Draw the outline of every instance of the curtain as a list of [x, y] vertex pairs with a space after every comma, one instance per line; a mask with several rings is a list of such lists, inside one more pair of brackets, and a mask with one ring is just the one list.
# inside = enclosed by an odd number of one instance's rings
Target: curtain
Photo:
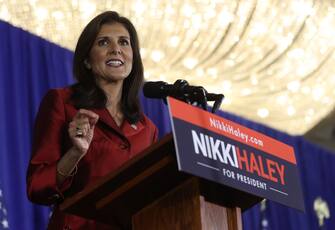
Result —
[[[72, 63], [73, 53], [67, 50], [4, 22], [0, 21], [0, 140], [0, 229], [23, 229], [32, 230], [45, 229], [50, 212], [50, 208], [32, 204], [27, 200], [26, 191], [25, 176], [30, 155], [33, 122], [41, 99], [48, 89], [65, 86], [73, 83], [72, 70]], [[244, 230], [265, 229], [319, 229], [319, 221], [314, 210], [314, 203], [316, 198], [330, 210], [335, 210], [335, 200], [333, 196], [335, 189], [335, 155], [323, 149], [308, 142], [299, 136], [291, 136], [284, 133], [228, 113], [220, 112], [220, 115], [293, 146], [296, 153], [300, 174], [306, 209], [305, 213], [291, 209], [270, 201], [264, 202], [262, 206], [259, 204], [243, 213]], [[161, 137], [171, 131], [167, 107], [161, 100], [151, 99], [146, 99], [141, 95], [143, 109], [159, 128]], [[322, 229], [334, 229], [335, 223], [334, 217], [324, 218], [324, 225]]]
[[[299, 229], [309, 230], [316, 229], [335, 229], [335, 218], [331, 216], [335, 208], [335, 201], [334, 197], [335, 187], [335, 154], [309, 142], [300, 136], [291, 136], [282, 132], [275, 130], [263, 125], [253, 122], [247, 120], [232, 114], [221, 112], [221, 116], [246, 126], [292, 146], [294, 148], [300, 175], [300, 180], [303, 193], [305, 208], [305, 212], [300, 211], [286, 207], [275, 202], [267, 201], [263, 211], [260, 204], [246, 211], [243, 215], [243, 219], [244, 229], [248, 230], [259, 229], [279, 230], [286, 229], [290, 229], [294, 230]], [[319, 226], [319, 220], [314, 209], [314, 203], [319, 198], [328, 206], [325, 209], [321, 208], [320, 212], [325, 212], [327, 208], [330, 213], [329, 219], [325, 217], [323, 226]]]
[[10, 229], [45, 229], [46, 223], [48, 221], [49, 209], [31, 204], [27, 199], [26, 193], [25, 176], [30, 155], [32, 129], [33, 125], [34, 117], [37, 111], [41, 98], [50, 87], [58, 87], [63, 86], [72, 82], [71, 72], [72, 52], [61, 48], [53, 44], [10, 25], [4, 22], [0, 22], [0, 107], [0, 179], [2, 186], [2, 191], [7, 211], [7, 216]]

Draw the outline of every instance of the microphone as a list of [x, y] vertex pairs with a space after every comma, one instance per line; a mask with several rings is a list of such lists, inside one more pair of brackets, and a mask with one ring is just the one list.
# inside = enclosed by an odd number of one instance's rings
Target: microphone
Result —
[[218, 94], [208, 93], [203, 87], [199, 86], [193, 86], [189, 85], [187, 81], [179, 79], [173, 84], [169, 84], [165, 82], [161, 81], [153, 82], [145, 82], [143, 88], [143, 92], [145, 97], [151, 98], [155, 98], [166, 99], [167, 95], [184, 101], [190, 104], [192, 104], [195, 102], [199, 103], [206, 111], [207, 101], [215, 101], [212, 111], [215, 112], [220, 106], [224, 97], [224, 94]]
[[191, 93], [194, 88], [193, 86], [186, 85], [182, 86], [179, 84], [177, 85], [173, 84], [169, 84], [165, 82], [161, 81], [156, 81], [158, 82], [145, 82], [143, 88], [144, 96], [148, 97], [149, 98], [165, 98], [168, 96], [178, 96], [183, 95], [189, 93]]

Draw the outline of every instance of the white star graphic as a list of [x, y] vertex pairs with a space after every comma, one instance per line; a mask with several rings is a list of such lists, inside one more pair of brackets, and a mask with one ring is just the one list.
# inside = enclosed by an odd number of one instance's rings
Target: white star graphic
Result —
[[265, 219], [263, 219], [261, 223], [262, 223], [262, 227], [266, 227], [264, 228], [268, 227], [268, 221]]
[[1, 223], [3, 227], [4, 228], [9, 228], [9, 225], [7, 220], [5, 218], [4, 221], [3, 219]]

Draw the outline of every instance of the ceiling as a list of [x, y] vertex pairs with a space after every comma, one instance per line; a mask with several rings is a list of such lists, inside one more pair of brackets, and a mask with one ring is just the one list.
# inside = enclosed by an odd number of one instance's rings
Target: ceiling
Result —
[[81, 30], [94, 16], [103, 11], [112, 9], [131, 19], [138, 31], [142, 48], [141, 52], [144, 62], [146, 79], [153, 81], [160, 80], [172, 83], [177, 79], [184, 79], [195, 85], [204, 86], [210, 93], [223, 93], [225, 97], [222, 109], [291, 134], [305, 134], [314, 127], [333, 110], [335, 103], [335, 2], [331, 0], [195, 0], [108, 0], [57, 0], [0, 0], [0, 19], [4, 20], [69, 49], [73, 50]]

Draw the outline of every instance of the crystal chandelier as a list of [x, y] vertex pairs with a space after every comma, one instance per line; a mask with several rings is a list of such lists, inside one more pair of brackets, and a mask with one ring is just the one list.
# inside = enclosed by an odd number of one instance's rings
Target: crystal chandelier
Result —
[[331, 0], [318, 1], [310, 0], [183, 0], [108, 0], [61, 0], [57, 1], [43, 0], [0, 0], [0, 18], [69, 49], [73, 50], [80, 32], [90, 19], [104, 10], [114, 10], [127, 17], [135, 24], [140, 37], [141, 51], [145, 68], [145, 76], [147, 80], [162, 80], [171, 83], [180, 78], [184, 79], [195, 85], [203, 85], [209, 92], [222, 93], [226, 96], [221, 109], [292, 134], [304, 134], [334, 108], [335, 102], [335, 38], [335, 3]]

